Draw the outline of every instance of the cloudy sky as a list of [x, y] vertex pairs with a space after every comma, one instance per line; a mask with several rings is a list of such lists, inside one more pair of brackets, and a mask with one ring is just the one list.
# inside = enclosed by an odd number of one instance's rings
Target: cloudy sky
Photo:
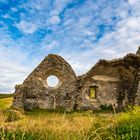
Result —
[[60, 55], [66, 59], [71, 64], [77, 75], [85, 73], [89, 69], [100, 59], [108, 59], [117, 58], [122, 56], [129, 52], [135, 52], [140, 44], [140, 0], [0, 0], [0, 93], [9, 93], [14, 91], [14, 85], [24, 82], [23, 81], [26, 77], [41, 61], [44, 57], [51, 53]]

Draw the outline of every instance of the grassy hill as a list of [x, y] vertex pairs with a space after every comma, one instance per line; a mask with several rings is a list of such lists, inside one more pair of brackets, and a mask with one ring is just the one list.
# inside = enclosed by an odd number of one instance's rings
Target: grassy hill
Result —
[[3, 98], [8, 98], [13, 97], [13, 94], [1, 94], [0, 92], [0, 99]]
[[25, 112], [22, 110], [15, 110], [10, 107], [12, 103], [12, 97], [8, 95], [2, 95], [0, 98], [0, 138], [3, 140], [94, 140], [140, 140], [140, 108], [138, 107], [134, 108], [134, 110], [130, 109], [126, 112], [118, 113], [118, 114], [110, 112], [91, 112], [93, 111], [67, 113], [61, 112], [51, 112], [43, 110], [34, 110], [30, 112]]

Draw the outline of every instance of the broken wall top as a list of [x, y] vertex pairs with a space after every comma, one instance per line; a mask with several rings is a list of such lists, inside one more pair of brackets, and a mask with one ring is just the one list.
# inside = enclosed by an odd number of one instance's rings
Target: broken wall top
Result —
[[121, 80], [124, 80], [131, 81], [134, 75], [135, 75], [139, 72], [140, 62], [140, 55], [138, 54], [140, 47], [137, 52], [137, 54], [134, 54], [130, 53], [125, 56], [122, 58], [110, 60], [100, 60], [86, 73], [78, 77], [78, 78], [81, 82], [83, 84], [89, 80], [87, 79], [90, 79], [96, 75], [103, 75], [108, 76], [115, 77]]
[[54, 75], [61, 79], [62, 80], [70, 78], [69, 81], [72, 78], [73, 79], [77, 78], [76, 77], [75, 73], [69, 64], [61, 57], [57, 55], [51, 54], [49, 54], [34, 70], [25, 80], [24, 83], [27, 83], [25, 82], [30, 81], [34, 79], [35, 78], [40, 78], [45, 79], [50, 75]]

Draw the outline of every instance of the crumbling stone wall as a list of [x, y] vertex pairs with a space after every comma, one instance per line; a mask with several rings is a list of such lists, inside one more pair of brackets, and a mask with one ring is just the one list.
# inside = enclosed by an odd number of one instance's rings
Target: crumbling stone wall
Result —
[[95, 82], [97, 87], [96, 89], [97, 95], [97, 99], [100, 105], [101, 108], [101, 106], [105, 106], [107, 107], [112, 106], [117, 107], [118, 104], [117, 103], [118, 99], [117, 101], [117, 96], [118, 88], [120, 80], [118, 78], [106, 76], [94, 76], [93, 79]]
[[[49, 54], [42, 62], [27, 78], [23, 83], [22, 85], [18, 86], [17, 87], [15, 93], [13, 104], [14, 107], [24, 107], [24, 109], [29, 110], [33, 109], [34, 108], [53, 109], [63, 109], [67, 111], [72, 111], [75, 104], [75, 97], [77, 89], [76, 82], [76, 76], [70, 65], [62, 58], [60, 56]], [[54, 75], [58, 77], [59, 81], [59, 83], [56, 88], [49, 87], [46, 81], [47, 77], [51, 75]]]
[[[136, 93], [139, 92], [138, 87], [139, 80], [138, 76], [140, 64], [140, 55], [138, 54], [127, 54], [124, 58], [111, 60], [112, 61], [102, 60], [101, 60], [85, 74], [81, 76], [82, 82], [81, 94], [86, 93], [86, 89], [93, 83], [92, 78], [93, 77], [97, 75], [103, 75], [111, 77], [115, 77], [120, 80], [118, 81], [120, 82], [116, 82], [116, 86], [114, 82], [114, 85], [119, 88], [116, 88], [113, 92], [111, 96], [110, 95], [112, 88], [111, 83], [107, 85], [108, 81], [104, 82], [104, 87], [101, 83], [103, 82], [99, 81], [102, 92], [102, 94], [106, 94], [109, 96], [103, 97], [99, 97], [101, 98], [100, 100], [104, 99], [107, 105], [108, 99], [108, 98], [112, 96], [113, 94], [118, 96], [114, 97], [114, 100], [117, 100], [117, 109], [121, 110], [122, 108], [128, 104], [135, 104], [136, 95], [138, 99], [140, 93]], [[98, 93], [96, 94], [99, 94], [99, 90]]]
[[[136, 79], [136, 84], [132, 84], [135, 86], [138, 86], [134, 89], [136, 89], [135, 92], [135, 99], [133, 100], [135, 105], [140, 106], [140, 72], [139, 72]], [[133, 91], [129, 93], [130, 95]]]
[[[81, 92], [82, 98], [82, 104], [81, 109], [87, 110], [90, 109], [98, 110], [102, 108], [100, 107], [109, 107], [113, 105], [115, 107], [117, 107], [117, 98], [118, 88], [120, 80], [114, 77], [111, 77], [103, 75], [97, 75], [91, 78], [86, 79], [86, 81], [84, 82], [80, 92]], [[95, 93], [96, 98], [91, 98], [90, 95], [90, 87], [94, 87]]]
[[[127, 54], [124, 58], [111, 60], [112, 61], [101, 60], [86, 73], [82, 75], [77, 77], [74, 72], [70, 65], [60, 56], [51, 54], [46, 57], [40, 64], [25, 80], [22, 85], [17, 85], [15, 91], [13, 103], [13, 107], [18, 108], [23, 108], [27, 110], [30, 110], [34, 108], [53, 109], [55, 110], [60, 109], [67, 111], [86, 109], [99, 109], [103, 105], [109, 105], [114, 104], [115, 107], [121, 110], [125, 106], [128, 104], [135, 104], [140, 105], [140, 47], [136, 54]], [[53, 88], [48, 86], [46, 80], [49, 75], [54, 75], [59, 78], [59, 82], [57, 86]], [[96, 98], [93, 99], [89, 98], [89, 86], [96, 86]]]

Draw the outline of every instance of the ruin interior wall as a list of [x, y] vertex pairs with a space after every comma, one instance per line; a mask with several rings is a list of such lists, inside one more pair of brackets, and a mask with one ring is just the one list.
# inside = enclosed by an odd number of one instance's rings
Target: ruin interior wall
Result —
[[[127, 98], [129, 104], [135, 104], [135, 100], [138, 94], [137, 92], [139, 91], [138, 88], [138, 80], [139, 82], [138, 76], [140, 64], [140, 55], [131, 54], [127, 54], [124, 58], [120, 59], [116, 59], [109, 61], [105, 60], [101, 60], [85, 74], [79, 77], [81, 78], [82, 86], [81, 92], [85, 93], [86, 89], [89, 85], [93, 83], [92, 81], [92, 77], [98, 75], [103, 75], [107, 76], [114, 77], [118, 78], [120, 80], [117, 84], [116, 86], [118, 87], [116, 91], [114, 89], [115, 94], [117, 95], [117, 99], [118, 103], [117, 103], [120, 108], [124, 106], [124, 103], [126, 99]], [[103, 91], [108, 91], [102, 87], [102, 94], [104, 93]], [[111, 89], [110, 84], [108, 86], [104, 86]], [[105, 98], [106, 102], [108, 97], [107, 95]], [[111, 92], [107, 92], [108, 96]], [[127, 93], [127, 97], [126, 96]], [[107, 85], [107, 82], [106, 83]], [[101, 98], [102, 100], [102, 97]]]

